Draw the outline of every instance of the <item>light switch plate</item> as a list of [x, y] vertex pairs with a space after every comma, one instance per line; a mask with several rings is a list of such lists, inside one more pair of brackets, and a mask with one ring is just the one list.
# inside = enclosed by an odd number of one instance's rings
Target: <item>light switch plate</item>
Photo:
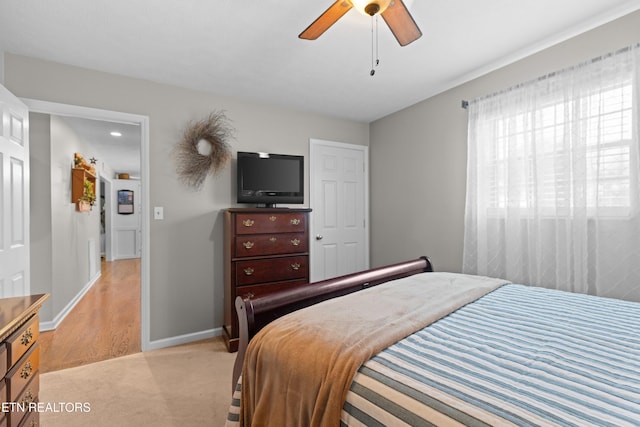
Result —
[[163, 220], [164, 218], [163, 207], [154, 207], [154, 219], [157, 220]]

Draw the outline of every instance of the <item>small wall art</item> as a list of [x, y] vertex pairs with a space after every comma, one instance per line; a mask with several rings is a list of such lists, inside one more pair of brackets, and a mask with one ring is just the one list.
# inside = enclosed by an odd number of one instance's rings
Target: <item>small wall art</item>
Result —
[[118, 206], [118, 214], [134, 214], [134, 192], [131, 190], [118, 190], [117, 196]]

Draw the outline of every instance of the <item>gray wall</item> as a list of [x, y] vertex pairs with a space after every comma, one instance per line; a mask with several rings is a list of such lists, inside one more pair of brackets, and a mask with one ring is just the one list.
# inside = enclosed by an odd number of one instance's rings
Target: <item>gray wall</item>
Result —
[[370, 147], [371, 167], [371, 265], [377, 266], [421, 255], [431, 256], [437, 270], [459, 272], [462, 268], [464, 213], [466, 182], [466, 164], [467, 114], [461, 107], [461, 100], [471, 100], [582, 62], [640, 41], [640, 11], [631, 14], [445, 92], [372, 123]]
[[[88, 142], [82, 139], [76, 134], [57, 116], [50, 116], [51, 128], [51, 178], [50, 182], [51, 194], [50, 203], [51, 207], [52, 251], [51, 301], [54, 316], [61, 312], [68, 303], [78, 295], [83, 288], [96, 279], [100, 268], [100, 215], [98, 207], [94, 206], [90, 212], [78, 212], [71, 196], [71, 170], [74, 164], [73, 156], [76, 152], [88, 158], [91, 152]], [[98, 270], [90, 271], [90, 265], [94, 266]], [[89, 252], [89, 245], [93, 245], [93, 252]]]
[[[30, 124], [31, 236], [31, 254], [32, 272], [31, 289], [33, 293], [48, 293], [52, 295], [40, 312], [41, 321], [48, 327], [47, 323], [54, 321], [72, 300], [87, 286], [96, 279], [100, 266], [99, 225], [100, 219], [98, 209], [94, 208], [90, 213], [77, 213], [75, 204], [71, 202], [71, 171], [74, 153], [91, 153], [87, 142], [82, 140], [57, 117], [46, 114], [30, 113]], [[93, 241], [94, 251], [90, 260], [89, 245]], [[90, 263], [96, 270], [90, 271]]]
[[[30, 113], [29, 117], [30, 169], [30, 198], [31, 214], [30, 219], [31, 267], [31, 292], [35, 294], [40, 293], [51, 293], [53, 267], [51, 213], [51, 143], [50, 117], [48, 114]], [[40, 318], [46, 321], [53, 319], [53, 305], [50, 298], [40, 311]]]
[[221, 326], [223, 321], [223, 270], [221, 210], [234, 205], [232, 179], [233, 167], [228, 168], [214, 179], [208, 179], [200, 192], [193, 191], [182, 186], [177, 179], [171, 151], [188, 122], [206, 117], [212, 110], [224, 110], [236, 129], [236, 140], [232, 142], [233, 150], [264, 151], [309, 155], [309, 137], [365, 145], [369, 144], [369, 124], [361, 123], [292, 110], [130, 78], [9, 54], [5, 54], [5, 85], [15, 96], [150, 116], [150, 206], [164, 206], [165, 219], [161, 221], [150, 220], [150, 291], [151, 341], [198, 333]]

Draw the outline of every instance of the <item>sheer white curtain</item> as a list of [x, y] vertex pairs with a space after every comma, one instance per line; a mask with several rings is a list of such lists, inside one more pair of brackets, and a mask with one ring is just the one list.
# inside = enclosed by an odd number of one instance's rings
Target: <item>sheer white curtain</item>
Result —
[[467, 273], [501, 277], [519, 283], [640, 301], [640, 181], [638, 148], [640, 77], [640, 48], [635, 46], [471, 102], [469, 108], [467, 185], [463, 269]]

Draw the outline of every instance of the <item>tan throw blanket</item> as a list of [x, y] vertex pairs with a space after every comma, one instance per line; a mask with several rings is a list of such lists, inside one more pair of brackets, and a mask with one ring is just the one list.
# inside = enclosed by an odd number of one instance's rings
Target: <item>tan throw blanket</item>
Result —
[[450, 273], [423, 273], [380, 285], [338, 298], [326, 301], [285, 316], [269, 324], [252, 339], [248, 347], [243, 371], [240, 422], [244, 426], [338, 426], [344, 400], [357, 369], [371, 357], [392, 344], [508, 282], [504, 280]]

